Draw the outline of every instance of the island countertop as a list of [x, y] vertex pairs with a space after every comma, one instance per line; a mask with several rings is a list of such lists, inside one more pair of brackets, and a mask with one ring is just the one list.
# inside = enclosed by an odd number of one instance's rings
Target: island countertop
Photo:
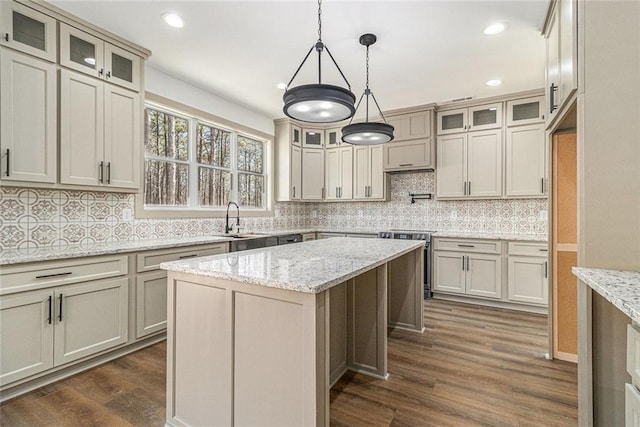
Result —
[[300, 243], [293, 245], [278, 246], [170, 262], [161, 264], [161, 268], [166, 270], [240, 282], [307, 293], [319, 293], [409, 252], [424, 247], [424, 243], [420, 241], [381, 239], [349, 238], [338, 237]]
[[634, 271], [625, 271], [578, 267], [572, 267], [573, 274], [630, 318], [636, 322], [640, 322], [640, 272]]

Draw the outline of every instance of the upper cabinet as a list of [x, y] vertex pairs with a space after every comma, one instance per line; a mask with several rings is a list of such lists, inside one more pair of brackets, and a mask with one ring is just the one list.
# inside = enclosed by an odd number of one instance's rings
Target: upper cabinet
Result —
[[324, 148], [324, 137], [325, 131], [322, 129], [302, 129], [302, 144], [303, 148]]
[[427, 110], [413, 113], [409, 113], [398, 115], [389, 115], [387, 118], [388, 123], [394, 127], [394, 140], [392, 141], [398, 142], [410, 140], [430, 138], [432, 135], [432, 118], [433, 110]]
[[274, 143], [275, 147], [275, 175], [279, 178], [274, 180], [275, 192], [275, 201], [297, 201], [301, 200], [302, 188], [302, 169], [301, 128], [286, 120], [282, 122], [276, 122]]
[[438, 112], [438, 120], [437, 129], [438, 135], [450, 134], [471, 131], [493, 129], [502, 127], [502, 102], [483, 105]]
[[325, 145], [327, 149], [331, 148], [335, 148], [343, 144], [341, 139], [342, 135], [341, 134], [341, 128], [334, 128], [325, 130]]
[[531, 124], [544, 122], [545, 117], [544, 106], [544, 96], [539, 96], [537, 97], [533, 97], [509, 101], [507, 103], [507, 125], [511, 126]]
[[565, 107], [566, 101], [570, 99], [577, 88], [577, 22], [576, 18], [577, 10], [577, 0], [556, 0], [551, 2], [543, 32], [546, 40], [546, 119], [548, 127]]
[[388, 172], [410, 170], [433, 170], [435, 166], [435, 143], [433, 135], [434, 108], [423, 111], [412, 112], [401, 114], [391, 114], [387, 117], [388, 123], [394, 126], [394, 140], [384, 145], [384, 170]]
[[85, 32], [65, 24], [60, 23], [60, 64], [64, 66], [89, 75], [132, 90], [139, 91], [141, 82], [140, 75], [141, 58], [135, 55]]
[[1, 37], [0, 44], [42, 59], [51, 62], [56, 62], [56, 20], [45, 14], [16, 2], [10, 1], [2, 1], [0, 4], [0, 27]]

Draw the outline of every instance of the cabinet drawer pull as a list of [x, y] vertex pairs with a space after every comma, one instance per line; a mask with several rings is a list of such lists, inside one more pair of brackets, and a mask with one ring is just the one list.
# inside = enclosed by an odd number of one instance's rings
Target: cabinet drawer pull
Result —
[[61, 321], [62, 321], [63, 317], [63, 294], [60, 294], [59, 297], [59, 311], [58, 320]]
[[179, 256], [179, 259], [184, 259], [197, 257], [199, 255], [195, 254], [191, 254], [189, 255], [185, 255]]
[[99, 183], [103, 183], [104, 181], [104, 163], [102, 160], [99, 164]]
[[459, 247], [474, 248], [476, 246], [474, 245], [468, 245], [462, 244], [458, 244], [458, 248]]
[[470, 267], [470, 260], [469, 256], [465, 257], [467, 258], [467, 264], [466, 268], [467, 266], [466, 270], [469, 271]]
[[52, 324], [52, 303], [53, 303], [52, 299], [53, 299], [51, 295], [48, 298], [48, 324]]
[[547, 252], [549, 250], [547, 249], [539, 249], [539, 251], [543, 252]]
[[71, 272], [62, 272], [64, 273], [59, 273], [43, 275], [35, 276], [36, 279], [48, 278], [53, 277], [65, 276], [70, 275], [73, 273]]
[[471, 195], [471, 183], [469, 180], [467, 184], [468, 191], [468, 195]]
[[398, 166], [402, 167], [411, 166], [414, 164], [410, 163], [406, 163], [408, 164], [401, 164]]
[[106, 180], [107, 184], [110, 184], [111, 182], [111, 178], [110, 180], [111, 174], [111, 169], [110, 162], [108, 162], [106, 168], [107, 172], [107, 176]]
[[3, 37], [6, 42], [9, 42], [9, 33], [5, 33]]
[[463, 195], [467, 195], [467, 183], [466, 180], [463, 184]]
[[555, 94], [558, 89], [558, 86], [553, 83], [552, 83], [550, 87], [549, 100], [550, 98], [550, 113], [553, 113], [558, 107], [558, 106], [555, 102]]
[[544, 194], [544, 178], [541, 178], [541, 193]]
[[462, 271], [465, 271], [465, 256], [462, 256]]
[[548, 263], [546, 260], [544, 263], [544, 278], [548, 278]]
[[8, 178], [10, 175], [10, 150], [8, 147], [6, 150], [6, 173], [5, 173]]

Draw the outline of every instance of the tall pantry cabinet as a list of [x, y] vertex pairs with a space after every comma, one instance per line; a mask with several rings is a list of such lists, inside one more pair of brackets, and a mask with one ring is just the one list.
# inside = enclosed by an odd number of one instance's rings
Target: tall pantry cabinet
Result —
[[3, 95], [0, 104], [0, 146], [2, 158], [0, 164], [0, 185], [26, 185], [36, 183], [55, 188], [81, 188], [114, 191], [137, 191], [141, 184], [142, 124], [144, 60], [150, 55], [149, 51], [94, 27], [49, 4], [26, 1], [6, 1], [1, 3], [0, 27], [0, 87]]

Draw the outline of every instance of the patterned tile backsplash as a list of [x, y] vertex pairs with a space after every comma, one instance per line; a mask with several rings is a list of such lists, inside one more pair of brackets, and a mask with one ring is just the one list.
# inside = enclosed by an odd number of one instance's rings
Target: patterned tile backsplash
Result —
[[[389, 202], [313, 203], [274, 203], [274, 216], [241, 218], [244, 230], [268, 231], [312, 228], [361, 230], [412, 229], [447, 231], [491, 232], [533, 234], [547, 232], [547, 219], [540, 219], [540, 212], [548, 209], [548, 201], [539, 199], [464, 201], [417, 200], [411, 205], [408, 193], [435, 193], [435, 173], [420, 172], [391, 175], [391, 196]], [[111, 193], [2, 187], [0, 191], [0, 249], [19, 249], [27, 252], [41, 246], [51, 247], [73, 245], [89, 248], [96, 243], [129, 240], [142, 240], [169, 237], [191, 237], [222, 233], [224, 229], [224, 218], [178, 219], [141, 219], [123, 220], [123, 209], [134, 209], [134, 195]]]

